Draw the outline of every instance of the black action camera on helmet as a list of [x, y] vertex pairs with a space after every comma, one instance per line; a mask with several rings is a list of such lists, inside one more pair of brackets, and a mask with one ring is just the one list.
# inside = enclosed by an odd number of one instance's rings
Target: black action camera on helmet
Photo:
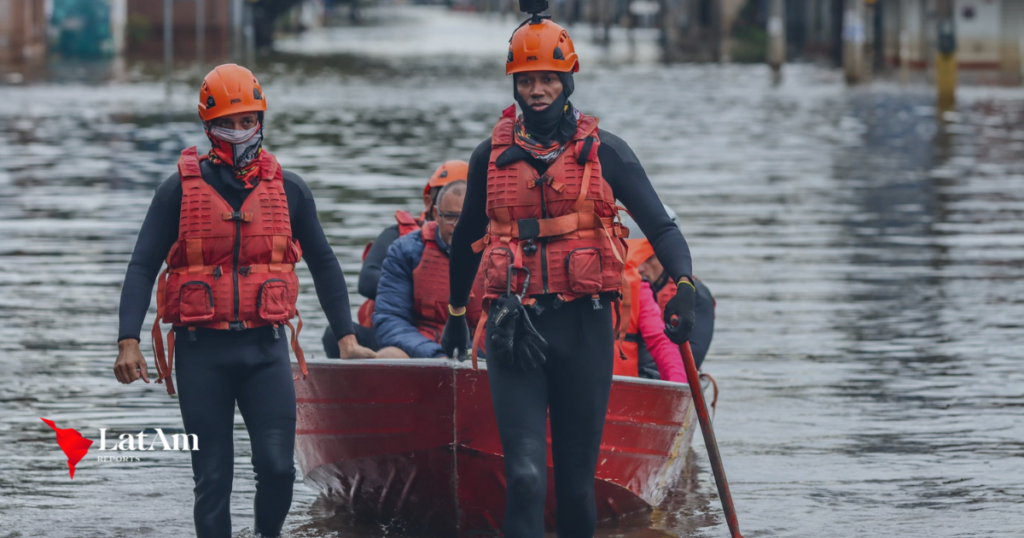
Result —
[[548, 9], [548, 0], [519, 0], [519, 8], [522, 13], [538, 14]]

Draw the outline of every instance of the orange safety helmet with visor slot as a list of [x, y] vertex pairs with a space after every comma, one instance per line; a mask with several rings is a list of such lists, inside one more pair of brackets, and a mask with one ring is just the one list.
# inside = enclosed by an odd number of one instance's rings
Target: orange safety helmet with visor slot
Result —
[[532, 71], [579, 72], [578, 57], [568, 33], [563, 27], [546, 18], [535, 16], [525, 22], [513, 33], [510, 42], [506, 65], [506, 75]]
[[424, 188], [423, 193], [425, 195], [430, 193], [431, 189], [443, 187], [449, 183], [459, 180], [467, 181], [469, 164], [461, 160], [450, 160], [441, 164], [432, 174]]
[[205, 123], [221, 117], [244, 112], [265, 112], [267, 108], [266, 98], [259, 83], [250, 70], [235, 64], [225, 64], [217, 67], [206, 76], [201, 85], [198, 109], [199, 116]]

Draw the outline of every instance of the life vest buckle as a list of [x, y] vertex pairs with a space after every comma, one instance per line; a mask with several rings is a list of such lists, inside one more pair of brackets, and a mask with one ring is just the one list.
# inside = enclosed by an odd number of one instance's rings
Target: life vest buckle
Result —
[[246, 266], [242, 267], [238, 267], [238, 273], [242, 276], [249, 276], [251, 270], [251, 266]]
[[234, 331], [241, 331], [247, 329], [245, 321], [232, 321], [228, 323], [229, 327], [229, 330]]
[[215, 280], [219, 279], [222, 275], [222, 271], [220, 265], [216, 266], [215, 267], [213, 271], [213, 276]]
[[518, 219], [518, 239], [523, 240], [531, 240], [540, 236], [540, 232], [539, 219], [533, 218], [526, 219]]
[[531, 239], [524, 242], [522, 248], [524, 255], [531, 256], [535, 254], [538, 250], [538, 247], [535, 242]]
[[252, 212], [237, 210], [239, 211], [225, 212], [221, 215], [223, 220], [241, 221], [248, 222], [252, 220]]

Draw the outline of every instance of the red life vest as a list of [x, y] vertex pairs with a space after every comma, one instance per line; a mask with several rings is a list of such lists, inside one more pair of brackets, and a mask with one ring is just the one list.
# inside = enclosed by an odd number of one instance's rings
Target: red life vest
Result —
[[[398, 231], [400, 237], [419, 229], [424, 224], [426, 213], [425, 210], [419, 217], [415, 217], [409, 212], [403, 210], [399, 210], [395, 212], [395, 217], [398, 224]], [[372, 316], [375, 308], [375, 301], [372, 299], [367, 299], [360, 307], [357, 314], [358, 323], [364, 327], [373, 328]], [[371, 242], [365, 247], [362, 259], [364, 261], [373, 243]]]
[[656, 293], [656, 297], [659, 307], [663, 312], [669, 300], [673, 298], [677, 291], [677, 283], [670, 278], [668, 278], [664, 286]]
[[[439, 247], [436, 240], [437, 222], [430, 221], [422, 226], [421, 231], [424, 248], [420, 262], [413, 271], [414, 306], [413, 315], [414, 324], [420, 333], [436, 342], [440, 342], [441, 333], [448, 318], [449, 280], [449, 258]], [[483, 282], [482, 273], [478, 271], [467, 307], [467, 323], [472, 325], [478, 321], [481, 315], [482, 291]]]
[[[566, 149], [542, 175], [526, 162], [520, 161], [499, 168], [497, 160], [514, 142], [515, 106], [505, 110], [493, 131], [487, 181], [487, 213], [490, 220], [488, 235], [472, 245], [475, 252], [484, 251], [485, 298], [496, 298], [506, 292], [509, 266], [529, 269], [531, 276], [526, 295], [557, 294], [566, 301], [589, 295], [620, 291], [626, 248], [622, 240], [629, 232], [615, 220], [618, 210], [611, 187], [603, 178], [597, 153], [600, 142], [597, 131], [598, 118], [581, 114], [576, 133]], [[521, 292], [526, 272], [518, 271], [511, 291]]]
[[[201, 176], [200, 162], [207, 156], [199, 156], [194, 146], [181, 152], [178, 169], [183, 191], [178, 239], [172, 246], [166, 259], [167, 267], [158, 279], [157, 318], [152, 329], [160, 379], [167, 379], [168, 394], [174, 393], [170, 375], [173, 364], [174, 329], [168, 332], [168, 358], [165, 364], [159, 324], [161, 320], [176, 327], [200, 327], [224, 330], [286, 324], [291, 328], [290, 319], [297, 315], [298, 280], [293, 268], [302, 256], [300, 244], [291, 236], [290, 218], [281, 170], [275, 157], [264, 149], [260, 156], [260, 182], [247, 196], [239, 211], [235, 211]], [[296, 337], [303, 324], [299, 317], [298, 330], [292, 329], [292, 344], [304, 378], [307, 374], [303, 353]]]
[[414, 231], [419, 230], [425, 221], [426, 212], [424, 211], [419, 217], [415, 217], [407, 211], [401, 210], [396, 210], [395, 217], [398, 224], [399, 235], [403, 236]]
[[619, 375], [635, 377], [639, 376], [639, 344], [642, 338], [639, 328], [640, 296], [642, 278], [637, 268], [654, 254], [653, 248], [646, 239], [631, 239], [626, 241], [628, 245], [628, 253], [624, 273], [625, 281], [623, 285], [623, 300], [619, 309], [620, 323], [627, 323], [625, 338], [615, 343], [615, 356], [619, 359], [614, 362], [614, 375]]

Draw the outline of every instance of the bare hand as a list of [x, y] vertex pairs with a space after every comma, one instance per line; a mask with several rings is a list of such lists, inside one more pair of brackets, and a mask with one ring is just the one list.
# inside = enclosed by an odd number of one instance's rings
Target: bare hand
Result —
[[341, 359], [375, 358], [379, 358], [377, 353], [369, 349], [358, 344], [355, 334], [349, 334], [338, 340]]
[[118, 342], [119, 352], [113, 370], [118, 381], [124, 384], [128, 384], [140, 378], [146, 383], [150, 382], [148, 378], [147, 366], [139, 347], [139, 341], [132, 338], [129, 338]]

